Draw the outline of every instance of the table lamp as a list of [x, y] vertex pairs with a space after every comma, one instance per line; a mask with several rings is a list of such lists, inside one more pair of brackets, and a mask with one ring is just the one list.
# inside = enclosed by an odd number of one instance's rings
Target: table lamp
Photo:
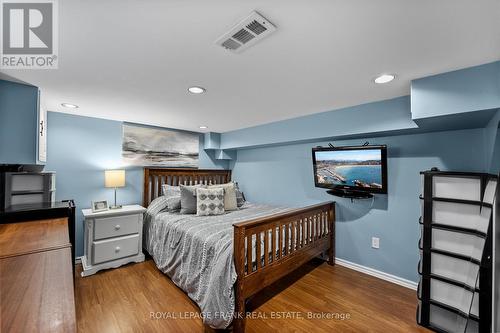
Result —
[[114, 205], [109, 207], [111, 208], [109, 209], [118, 209], [123, 207], [121, 205], [117, 205], [116, 196], [116, 192], [118, 187], [125, 187], [125, 170], [105, 170], [105, 187], [108, 188], [114, 188]]

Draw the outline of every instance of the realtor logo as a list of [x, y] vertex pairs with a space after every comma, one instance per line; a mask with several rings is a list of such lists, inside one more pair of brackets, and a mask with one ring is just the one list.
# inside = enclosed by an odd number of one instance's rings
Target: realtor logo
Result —
[[57, 0], [0, 0], [1, 34], [1, 55], [0, 68], [7, 69], [56, 69], [58, 64], [57, 13]]

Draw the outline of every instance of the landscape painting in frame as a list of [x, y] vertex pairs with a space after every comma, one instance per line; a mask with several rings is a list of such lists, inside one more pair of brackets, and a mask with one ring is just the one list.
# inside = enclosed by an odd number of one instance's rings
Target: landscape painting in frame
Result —
[[124, 124], [123, 129], [122, 154], [124, 162], [134, 165], [147, 166], [156, 166], [186, 168], [197, 168], [199, 159], [199, 134], [181, 131], [139, 126]]

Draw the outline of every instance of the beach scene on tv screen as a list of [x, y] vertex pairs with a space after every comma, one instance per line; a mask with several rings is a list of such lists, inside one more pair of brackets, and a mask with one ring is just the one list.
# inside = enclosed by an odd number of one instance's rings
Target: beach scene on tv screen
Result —
[[366, 149], [368, 150], [322, 151], [316, 152], [316, 171], [317, 183], [326, 186], [342, 185], [366, 189], [382, 189], [382, 177], [381, 150], [377, 149]]

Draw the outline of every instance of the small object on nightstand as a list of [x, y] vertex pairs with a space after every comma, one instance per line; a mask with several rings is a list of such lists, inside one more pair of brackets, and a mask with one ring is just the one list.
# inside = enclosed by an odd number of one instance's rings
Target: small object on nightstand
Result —
[[106, 200], [101, 200], [103, 201], [92, 201], [91, 204], [91, 208], [93, 213], [105, 211], [106, 211], [110, 208], [108, 208], [108, 204]]
[[125, 170], [106, 170], [105, 173], [105, 187], [108, 188], [114, 188], [114, 205], [113, 205], [108, 208], [113, 209], [118, 209], [123, 207], [121, 205], [117, 205], [116, 198], [117, 187], [125, 187]]
[[100, 270], [110, 268], [115, 268], [130, 262], [142, 262], [145, 258], [142, 252], [142, 234], [143, 214], [146, 209], [138, 205], [125, 205], [121, 209], [104, 211], [95, 213], [90, 209], [82, 209], [85, 220], [85, 228], [84, 255], [81, 260], [83, 269], [81, 274], [83, 277], [94, 274]]

